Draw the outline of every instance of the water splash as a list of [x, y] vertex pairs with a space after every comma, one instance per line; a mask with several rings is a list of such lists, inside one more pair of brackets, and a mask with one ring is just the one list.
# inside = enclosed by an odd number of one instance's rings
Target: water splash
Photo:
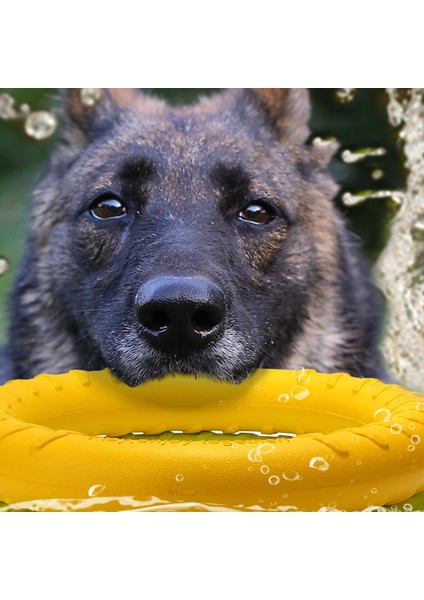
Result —
[[375, 267], [376, 281], [386, 297], [389, 316], [383, 344], [383, 353], [388, 366], [399, 383], [418, 391], [424, 391], [424, 383], [422, 373], [422, 356], [424, 356], [424, 167], [424, 88], [401, 90], [391, 88], [386, 90], [389, 98], [388, 109], [389, 120], [394, 127], [400, 128], [399, 135], [403, 141], [406, 160], [405, 164], [409, 172], [405, 192], [397, 192], [401, 200], [399, 209], [391, 222], [389, 240]]
[[369, 157], [380, 157], [386, 155], [386, 151], [382, 146], [377, 148], [365, 148], [353, 151], [347, 149], [342, 152], [341, 157], [344, 163], [351, 164], [356, 163], [364, 160]]
[[355, 206], [362, 203], [367, 200], [372, 199], [387, 199], [392, 201], [395, 205], [400, 206], [403, 200], [403, 193], [390, 190], [366, 190], [354, 194], [350, 192], [345, 192], [342, 196], [342, 201], [344, 205], [350, 207]]

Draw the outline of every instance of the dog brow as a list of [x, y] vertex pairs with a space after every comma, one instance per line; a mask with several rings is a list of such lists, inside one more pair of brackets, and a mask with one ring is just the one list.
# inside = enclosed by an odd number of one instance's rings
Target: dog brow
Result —
[[127, 157], [120, 167], [118, 173], [121, 180], [125, 183], [130, 184], [136, 182], [140, 183], [149, 181], [152, 177], [155, 171], [154, 163], [149, 157], [140, 157], [139, 155], [128, 158]]
[[213, 169], [211, 173], [211, 178], [214, 184], [219, 188], [224, 190], [229, 193], [234, 194], [244, 193], [248, 190], [250, 182], [250, 178], [241, 165], [235, 164], [227, 164], [220, 161]]

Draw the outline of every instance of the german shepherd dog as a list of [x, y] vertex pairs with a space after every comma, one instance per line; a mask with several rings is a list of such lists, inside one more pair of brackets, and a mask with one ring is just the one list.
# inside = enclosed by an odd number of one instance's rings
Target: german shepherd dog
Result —
[[78, 88], [62, 93], [60, 103], [62, 134], [48, 169], [33, 195], [27, 249], [11, 296], [9, 340], [2, 354], [0, 379], [28, 378], [42, 372], [59, 373], [74, 369], [96, 370], [107, 367], [130, 387], [170, 373], [197, 374], [236, 383], [241, 381], [258, 368], [313, 368], [323, 372], [343, 371], [355, 376], [385, 377], [377, 349], [379, 321], [373, 288], [355, 243], [332, 200], [338, 188], [326, 168], [334, 150], [307, 144], [310, 107], [306, 89], [236, 89], [220, 91], [192, 105], [173, 107], [138, 90], [104, 89], [97, 103], [87, 107]]

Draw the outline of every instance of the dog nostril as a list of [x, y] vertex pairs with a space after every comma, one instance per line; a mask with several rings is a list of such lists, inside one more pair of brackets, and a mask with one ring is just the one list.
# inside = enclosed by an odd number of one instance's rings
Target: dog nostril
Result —
[[139, 323], [143, 326], [148, 330], [152, 332], [158, 333], [166, 331], [169, 325], [169, 318], [167, 314], [164, 310], [156, 309], [145, 309], [144, 311], [140, 311], [139, 316]]
[[191, 318], [191, 325], [194, 332], [199, 333], [206, 333], [211, 331], [215, 327], [222, 321], [222, 316], [218, 310], [206, 309], [200, 309], [195, 312]]

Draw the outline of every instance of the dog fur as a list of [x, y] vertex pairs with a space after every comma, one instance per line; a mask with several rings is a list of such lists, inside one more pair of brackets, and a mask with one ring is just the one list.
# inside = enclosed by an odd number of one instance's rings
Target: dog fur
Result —
[[[0, 363], [0, 380], [31, 377], [41, 372], [58, 373], [74, 369], [109, 369], [130, 386], [172, 372], [199, 374], [239, 383], [257, 368], [313, 368], [323, 372], [343, 371], [356, 376], [386, 377], [378, 353], [379, 311], [367, 269], [353, 238], [332, 200], [338, 188], [326, 168], [333, 152], [308, 144], [309, 96], [303, 89], [226, 89], [191, 105], [173, 107], [138, 90], [106, 89], [94, 107], [83, 104], [79, 88], [61, 93], [58, 109], [63, 127], [49, 166], [32, 196], [30, 230], [25, 254], [10, 298], [10, 335]], [[146, 341], [134, 314], [135, 297], [144, 281], [163, 275], [201, 276], [220, 286], [225, 296], [226, 313], [223, 333], [202, 349], [181, 358], [154, 348]], [[96, 199], [110, 193], [124, 200], [129, 214], [112, 222], [99, 222], [90, 212]], [[274, 217], [266, 224], [249, 223], [239, 217], [246, 204], [259, 202], [272, 207]]]

